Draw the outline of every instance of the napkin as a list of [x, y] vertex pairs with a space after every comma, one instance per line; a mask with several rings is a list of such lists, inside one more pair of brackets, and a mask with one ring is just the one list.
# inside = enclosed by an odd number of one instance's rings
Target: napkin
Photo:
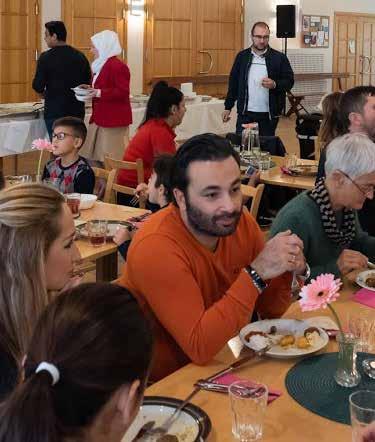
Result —
[[375, 292], [364, 288], [362, 288], [354, 295], [352, 299], [356, 302], [365, 305], [369, 307], [375, 308]]
[[[228, 386], [237, 381], [239, 381], [244, 380], [244, 379], [230, 373], [227, 373], [212, 380], [212, 382], [218, 384]], [[269, 388], [268, 400], [268, 404], [272, 402], [280, 396], [281, 396], [282, 392], [281, 391]], [[258, 385], [257, 383], [251, 380], [246, 380], [249, 382], [254, 384], [254, 387]]]

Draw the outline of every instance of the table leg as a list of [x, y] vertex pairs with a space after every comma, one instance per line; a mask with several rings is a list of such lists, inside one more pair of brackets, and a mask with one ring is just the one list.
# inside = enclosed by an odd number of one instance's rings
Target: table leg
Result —
[[112, 281], [118, 278], [118, 259], [117, 250], [115, 252], [105, 256], [96, 260], [96, 278], [97, 282], [102, 281]]

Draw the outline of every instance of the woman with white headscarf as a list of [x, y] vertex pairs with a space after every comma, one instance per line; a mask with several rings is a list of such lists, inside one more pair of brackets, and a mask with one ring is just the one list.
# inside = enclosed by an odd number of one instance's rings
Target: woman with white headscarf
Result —
[[129, 94], [130, 90], [130, 72], [127, 65], [116, 57], [121, 54], [122, 50], [117, 33], [109, 30], [104, 30], [91, 37], [92, 45], [92, 51], [95, 55], [95, 59], [92, 64], [93, 77], [92, 86], [84, 85], [80, 86], [90, 89], [90, 93], [85, 97], [92, 100], [92, 111], [87, 138], [80, 154], [96, 162], [103, 162], [105, 156], [121, 160], [124, 148], [128, 141], [129, 126], [132, 122], [132, 117]]

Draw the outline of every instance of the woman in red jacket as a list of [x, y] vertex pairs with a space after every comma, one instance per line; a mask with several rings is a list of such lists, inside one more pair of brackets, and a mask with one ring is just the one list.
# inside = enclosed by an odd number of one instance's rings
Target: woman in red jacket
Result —
[[[176, 136], [174, 131], [175, 127], [181, 123], [186, 111], [184, 96], [179, 90], [173, 87], [169, 87], [166, 82], [160, 81], [155, 85], [147, 104], [144, 120], [131, 140], [124, 153], [123, 160], [134, 162], [140, 157], [143, 161], [145, 178], [145, 182], [149, 181], [152, 171], [154, 158], [159, 154], [166, 153], [174, 154], [176, 151], [176, 145], [174, 140]], [[137, 180], [136, 171], [130, 170], [121, 170], [118, 175], [117, 183], [134, 188], [137, 188]], [[127, 195], [119, 194], [118, 202], [122, 204], [127, 204], [131, 198], [127, 198]]]
[[92, 113], [87, 138], [81, 154], [91, 160], [103, 162], [106, 155], [116, 159], [121, 159], [124, 147], [128, 143], [129, 126], [132, 122], [132, 117], [129, 94], [130, 90], [130, 72], [128, 66], [116, 57], [121, 54], [122, 50], [117, 33], [109, 30], [105, 30], [94, 35], [91, 39], [93, 52], [96, 57], [92, 65], [93, 77], [92, 86], [89, 93], [84, 99], [92, 99]]

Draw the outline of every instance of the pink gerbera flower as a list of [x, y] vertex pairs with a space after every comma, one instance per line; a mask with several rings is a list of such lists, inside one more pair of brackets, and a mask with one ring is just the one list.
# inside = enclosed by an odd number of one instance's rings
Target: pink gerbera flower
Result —
[[303, 287], [300, 293], [301, 300], [299, 300], [300, 306], [302, 311], [309, 311], [327, 307], [327, 305], [335, 301], [339, 296], [338, 292], [342, 284], [339, 278], [337, 280], [333, 274], [323, 274], [312, 280], [311, 283]]
[[53, 146], [50, 142], [50, 141], [43, 139], [37, 139], [32, 142], [32, 146], [31, 146], [33, 150], [39, 150], [43, 151], [44, 150], [51, 151], [53, 150]]

